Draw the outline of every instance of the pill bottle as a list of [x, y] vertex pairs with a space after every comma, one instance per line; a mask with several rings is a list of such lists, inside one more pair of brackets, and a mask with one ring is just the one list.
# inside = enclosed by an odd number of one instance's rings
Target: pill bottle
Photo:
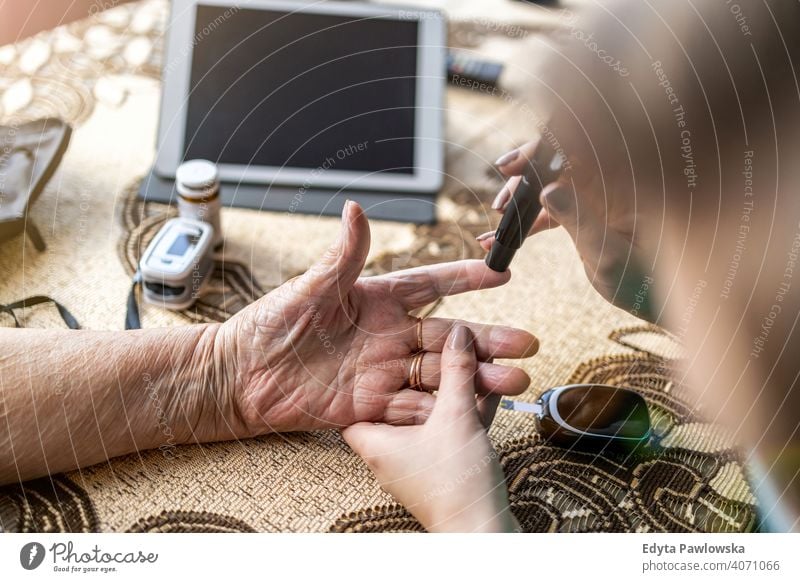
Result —
[[199, 220], [209, 223], [214, 229], [212, 244], [215, 249], [222, 247], [223, 237], [221, 223], [220, 183], [216, 164], [207, 160], [198, 159], [184, 162], [176, 169], [176, 187], [178, 194], [178, 210], [181, 217]]

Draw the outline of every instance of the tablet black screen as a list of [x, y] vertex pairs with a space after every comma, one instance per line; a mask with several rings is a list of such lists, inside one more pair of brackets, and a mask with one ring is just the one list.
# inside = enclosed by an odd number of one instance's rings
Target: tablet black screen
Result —
[[185, 159], [203, 158], [222, 163], [413, 174], [416, 73], [418, 23], [412, 20], [394, 20], [198, 5], [194, 39], [185, 140]]

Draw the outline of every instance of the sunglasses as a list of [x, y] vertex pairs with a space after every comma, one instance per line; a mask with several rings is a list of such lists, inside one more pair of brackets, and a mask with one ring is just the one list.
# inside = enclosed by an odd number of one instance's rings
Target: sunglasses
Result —
[[653, 435], [647, 405], [643, 397], [630, 389], [598, 384], [574, 384], [551, 389], [543, 393], [535, 403], [524, 402], [507, 399], [501, 400], [500, 408], [534, 414], [538, 430], [550, 444], [596, 452], [608, 450], [630, 452], [647, 443]]

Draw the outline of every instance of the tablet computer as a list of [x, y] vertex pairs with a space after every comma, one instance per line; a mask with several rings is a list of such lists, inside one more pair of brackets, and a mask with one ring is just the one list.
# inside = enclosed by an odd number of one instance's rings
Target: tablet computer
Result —
[[438, 11], [357, 3], [272, 0], [174, 0], [163, 70], [163, 90], [155, 173], [160, 178], [174, 178], [176, 168], [183, 160], [203, 158], [217, 162], [222, 182], [398, 192], [434, 192], [441, 186], [443, 173], [443, 109], [446, 43], [444, 18]]

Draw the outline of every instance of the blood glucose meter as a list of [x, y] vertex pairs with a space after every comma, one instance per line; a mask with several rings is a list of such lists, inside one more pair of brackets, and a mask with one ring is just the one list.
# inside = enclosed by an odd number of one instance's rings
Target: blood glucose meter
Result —
[[145, 251], [140, 261], [139, 270], [142, 286], [142, 292], [145, 302], [173, 310], [181, 310], [190, 307], [201, 293], [213, 270], [212, 242], [214, 237], [214, 229], [210, 224], [189, 218], [175, 218], [167, 221]]

